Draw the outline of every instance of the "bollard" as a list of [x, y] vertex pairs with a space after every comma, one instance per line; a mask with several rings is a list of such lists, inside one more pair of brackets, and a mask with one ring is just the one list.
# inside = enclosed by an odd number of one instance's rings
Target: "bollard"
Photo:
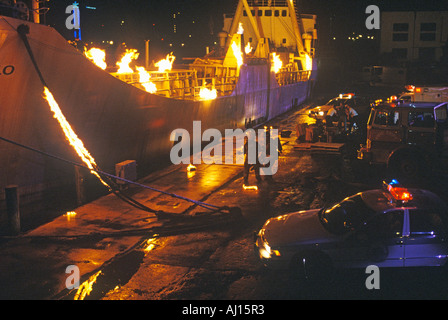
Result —
[[19, 204], [18, 187], [15, 185], [10, 185], [5, 188], [5, 194], [7, 210], [8, 224], [8, 231], [9, 235], [18, 235], [20, 232], [20, 217]]
[[85, 189], [84, 182], [84, 175], [81, 168], [77, 166], [75, 166], [75, 178], [77, 205], [80, 206], [86, 203]]

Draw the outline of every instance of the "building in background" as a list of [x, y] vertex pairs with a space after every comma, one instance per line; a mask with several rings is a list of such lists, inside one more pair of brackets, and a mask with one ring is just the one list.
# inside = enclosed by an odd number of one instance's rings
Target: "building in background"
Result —
[[386, 54], [399, 61], [414, 61], [418, 60], [423, 61], [440, 62], [446, 52], [448, 35], [448, 11], [393, 11], [389, 12], [381, 12], [381, 29], [380, 54]]

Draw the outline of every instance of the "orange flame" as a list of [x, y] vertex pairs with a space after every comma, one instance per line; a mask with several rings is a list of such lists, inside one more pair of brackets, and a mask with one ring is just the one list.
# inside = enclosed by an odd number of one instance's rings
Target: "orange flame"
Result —
[[305, 54], [305, 69], [308, 70], [312, 70], [313, 64], [313, 60], [309, 54]]
[[96, 65], [104, 71], [107, 67], [105, 60], [106, 55], [104, 50], [97, 48], [92, 48], [87, 51], [85, 47], [84, 55]]
[[196, 169], [196, 167], [194, 165], [190, 164], [187, 166], [187, 171], [189, 172], [197, 170]]
[[166, 59], [163, 59], [154, 64], [156, 65], [155, 66], [159, 68], [159, 72], [163, 72], [172, 70], [172, 67], [174, 60], [177, 58], [171, 53], [166, 56]]
[[241, 49], [237, 44], [236, 42], [233, 42], [231, 46], [233, 51], [233, 53], [237, 61], [238, 69], [243, 63], [243, 56], [241, 50]]
[[272, 56], [272, 65], [271, 70], [275, 72], [276, 73], [278, 73], [282, 67], [283, 64], [279, 56], [275, 53], [273, 53]]
[[97, 166], [94, 159], [87, 150], [84, 146], [83, 142], [79, 139], [74, 131], [66, 119], [50, 91], [47, 87], [44, 87], [44, 98], [48, 103], [52, 112], [53, 112], [54, 116], [58, 121], [67, 139], [78, 155], [87, 166], [90, 170], [90, 172], [98, 178], [102, 184], [110, 188], [108, 184], [103, 180], [95, 170]]
[[199, 96], [200, 98], [206, 100], [213, 100], [217, 98], [217, 90], [215, 89], [209, 89], [205, 87], [203, 87], [200, 89]]
[[251, 53], [253, 49], [250, 42], [249, 41], [245, 47], [245, 52], [246, 54], [250, 54]]
[[243, 189], [246, 190], [258, 190], [258, 186], [246, 186], [244, 183], [243, 185]]
[[98, 277], [102, 272], [103, 271], [99, 271], [93, 275], [87, 280], [81, 284], [77, 291], [75, 295], [74, 300], [84, 300], [84, 298], [90, 294], [93, 288], [93, 285], [96, 281]]
[[148, 72], [146, 71], [144, 67], [141, 67], [137, 66], [136, 68], [139, 74], [139, 80], [140, 84], [144, 87], [147, 92], [151, 93], [155, 93], [157, 92], [157, 88], [155, 84], [154, 83], [150, 81], [150, 76]]
[[135, 60], [138, 58], [139, 54], [136, 49], [126, 49], [126, 51], [119, 62], [115, 63], [119, 66], [117, 73], [121, 74], [124, 73], [133, 73], [134, 71], [130, 68], [129, 64], [133, 61], [131, 60]]

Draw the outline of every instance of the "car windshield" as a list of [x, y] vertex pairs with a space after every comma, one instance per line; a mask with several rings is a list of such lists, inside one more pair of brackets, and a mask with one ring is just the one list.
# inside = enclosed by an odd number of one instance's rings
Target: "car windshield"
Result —
[[329, 208], [323, 208], [320, 212], [321, 221], [325, 228], [329, 231], [336, 234], [343, 234], [351, 230], [353, 230], [361, 226], [369, 217], [376, 212], [368, 206], [363, 200], [360, 194], [356, 194], [356, 195], [349, 197]]

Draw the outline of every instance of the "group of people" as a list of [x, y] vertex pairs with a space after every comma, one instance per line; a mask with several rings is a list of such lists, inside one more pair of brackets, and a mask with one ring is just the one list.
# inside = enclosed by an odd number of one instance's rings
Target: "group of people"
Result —
[[343, 131], [350, 132], [353, 126], [357, 121], [358, 117], [358, 113], [349, 105], [348, 100], [344, 100], [340, 99], [328, 112], [326, 118], [326, 123], [327, 127], [333, 126], [333, 122], [337, 122], [339, 130], [343, 129]]

